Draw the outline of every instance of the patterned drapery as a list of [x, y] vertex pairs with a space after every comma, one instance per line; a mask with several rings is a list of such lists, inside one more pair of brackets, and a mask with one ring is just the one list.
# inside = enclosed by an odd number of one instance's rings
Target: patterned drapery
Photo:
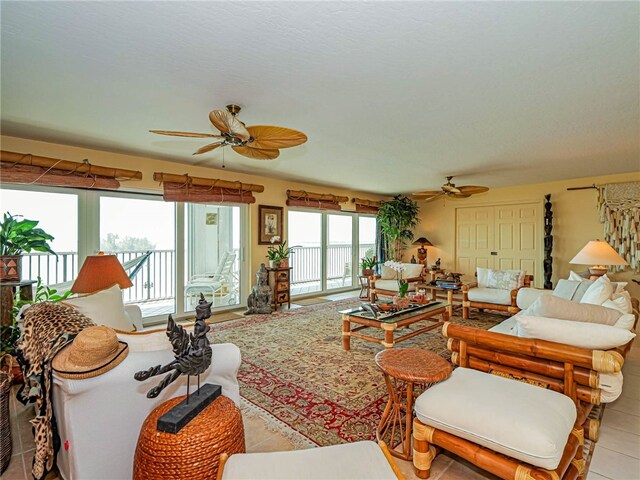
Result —
[[[600, 220], [604, 225], [604, 236], [606, 241], [627, 261], [633, 270], [640, 272], [640, 182], [629, 182], [625, 183], [608, 184], [598, 187], [598, 203]], [[621, 266], [615, 267], [618, 271], [625, 268]]]

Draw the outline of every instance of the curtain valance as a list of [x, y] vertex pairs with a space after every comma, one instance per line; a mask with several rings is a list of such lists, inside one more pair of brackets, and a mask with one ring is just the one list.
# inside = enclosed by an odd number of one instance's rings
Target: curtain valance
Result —
[[3, 183], [28, 184], [35, 184], [82, 188], [116, 189], [120, 187], [120, 182], [126, 180], [142, 180], [142, 172], [94, 165], [85, 160], [81, 162], [77, 162], [0, 150], [0, 178]]
[[363, 213], [370, 213], [377, 214], [380, 206], [380, 202], [378, 201], [369, 200], [356, 198], [352, 198], [352, 202], [354, 203], [356, 208], [356, 212]]
[[[640, 270], [640, 182], [628, 182], [624, 183], [606, 184], [598, 187], [598, 203], [600, 220], [604, 225], [604, 233], [605, 239], [630, 265], [636, 271]], [[624, 267], [615, 267], [621, 269]]]
[[196, 177], [159, 172], [155, 172], [153, 178], [157, 181], [162, 183], [164, 191], [163, 197], [165, 201], [189, 202], [194, 203], [241, 203], [250, 204], [256, 201], [253, 192], [264, 192], [264, 186], [237, 182], [231, 182], [219, 179]]
[[321, 194], [312, 192], [291, 190], [287, 190], [287, 206], [293, 206], [329, 210], [341, 210], [340, 202], [347, 202], [349, 197], [343, 196], [338, 196], [331, 194]]

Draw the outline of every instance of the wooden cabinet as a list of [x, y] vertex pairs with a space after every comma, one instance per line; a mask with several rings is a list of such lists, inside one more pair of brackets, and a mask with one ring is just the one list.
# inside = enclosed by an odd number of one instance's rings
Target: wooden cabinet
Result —
[[292, 267], [288, 267], [286, 268], [269, 268], [267, 269], [269, 273], [268, 282], [273, 291], [273, 307], [277, 310], [280, 305], [287, 304], [290, 309], [290, 284]]

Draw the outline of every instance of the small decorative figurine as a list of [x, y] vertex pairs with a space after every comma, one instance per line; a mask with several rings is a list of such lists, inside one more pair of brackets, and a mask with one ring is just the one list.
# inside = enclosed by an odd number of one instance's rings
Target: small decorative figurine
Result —
[[[189, 333], [180, 325], [176, 323], [171, 315], [168, 316], [167, 335], [173, 347], [175, 359], [171, 362], [164, 366], [157, 365], [146, 370], [137, 372], [133, 377], [139, 381], [143, 381], [153, 376], [160, 375], [167, 372], [171, 372], [155, 387], [147, 393], [147, 398], [156, 398], [161, 391], [183, 374], [189, 377], [194, 375], [198, 376], [198, 388], [200, 388], [200, 374], [207, 370], [211, 364], [212, 356], [212, 349], [206, 336], [210, 329], [205, 320], [211, 316], [211, 309], [212, 303], [206, 301], [202, 292], [196, 310], [196, 318], [193, 333]], [[187, 387], [187, 397], [189, 394], [189, 381]]]
[[410, 262], [412, 264], [417, 264], [417, 261], [414, 255], [412, 255]]
[[248, 310], [243, 315], [258, 314], [268, 314], [272, 313], [273, 292], [267, 283], [268, 273], [263, 262], [256, 273], [256, 285], [252, 286], [252, 291], [249, 295], [247, 301]]

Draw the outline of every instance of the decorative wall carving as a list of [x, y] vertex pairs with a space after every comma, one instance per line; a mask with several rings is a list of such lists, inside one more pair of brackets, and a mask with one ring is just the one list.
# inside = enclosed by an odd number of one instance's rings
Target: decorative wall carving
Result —
[[544, 259], [543, 263], [544, 273], [544, 289], [552, 289], [553, 285], [551, 281], [552, 273], [552, 265], [553, 259], [552, 255], [553, 245], [553, 237], [552, 233], [553, 225], [553, 219], [552, 204], [550, 200], [552, 194], [546, 194], [545, 199], [544, 230], [545, 234], [544, 239]]

